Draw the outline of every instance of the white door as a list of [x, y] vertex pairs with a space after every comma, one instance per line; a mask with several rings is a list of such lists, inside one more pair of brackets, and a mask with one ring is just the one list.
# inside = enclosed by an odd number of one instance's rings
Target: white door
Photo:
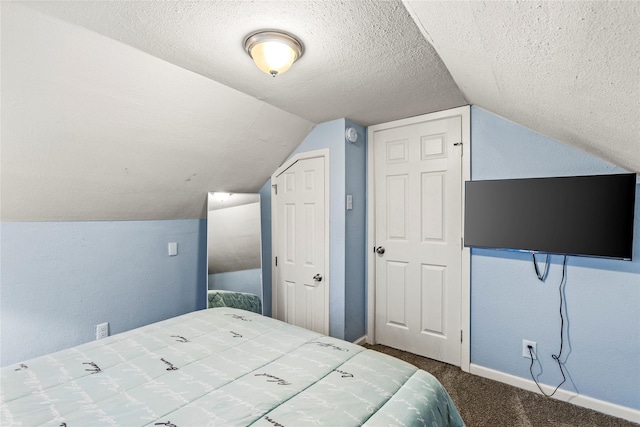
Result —
[[427, 357], [460, 366], [461, 348], [462, 180], [462, 118], [458, 115], [447, 118], [420, 122], [373, 132], [375, 204], [375, 243], [377, 251], [375, 258], [375, 338], [377, 342]]
[[323, 155], [314, 157], [296, 159], [277, 171], [272, 180], [276, 185], [272, 194], [272, 203], [274, 208], [273, 229], [274, 254], [276, 258], [273, 292], [273, 316], [280, 320], [324, 334], [329, 334], [329, 326], [328, 240], [328, 216], [326, 210], [328, 206], [325, 166], [329, 159]]

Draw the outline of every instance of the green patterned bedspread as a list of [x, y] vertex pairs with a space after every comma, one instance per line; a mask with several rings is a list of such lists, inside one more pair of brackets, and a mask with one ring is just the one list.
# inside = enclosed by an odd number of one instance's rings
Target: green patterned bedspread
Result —
[[257, 313], [262, 315], [262, 307], [260, 297], [256, 295], [248, 293], [230, 291], [220, 290], [208, 290], [208, 308], [227, 307], [239, 308]]
[[249, 426], [361, 426], [464, 426], [463, 422], [446, 391], [433, 376], [407, 363], [389, 356], [250, 312], [231, 308], [216, 308], [191, 313], [1, 369], [0, 425], [5, 426]]

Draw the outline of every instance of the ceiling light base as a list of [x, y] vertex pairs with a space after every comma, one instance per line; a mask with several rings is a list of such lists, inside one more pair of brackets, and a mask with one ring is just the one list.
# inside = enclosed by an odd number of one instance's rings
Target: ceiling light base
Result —
[[252, 58], [260, 70], [274, 77], [287, 71], [295, 61], [296, 61], [304, 54], [304, 47], [301, 41], [291, 34], [277, 30], [260, 30], [247, 36], [244, 41], [244, 46], [245, 50]]

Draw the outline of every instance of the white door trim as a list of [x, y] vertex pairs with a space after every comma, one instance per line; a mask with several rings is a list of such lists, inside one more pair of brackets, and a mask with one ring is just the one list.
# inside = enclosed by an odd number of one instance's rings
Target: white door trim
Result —
[[275, 264], [275, 260], [278, 253], [277, 237], [277, 211], [274, 197], [276, 189], [273, 186], [277, 181], [277, 177], [298, 161], [308, 159], [323, 157], [324, 161], [325, 218], [325, 265], [324, 270], [321, 274], [325, 283], [325, 293], [324, 297], [326, 303], [325, 330], [330, 332], [330, 300], [329, 296], [330, 284], [330, 175], [330, 150], [326, 148], [317, 150], [298, 153], [292, 156], [283, 163], [271, 176], [271, 181], [272, 185], [271, 191], [271, 217], [272, 247], [272, 313], [275, 313], [277, 300], [276, 296], [277, 290], [277, 267]]
[[[375, 243], [375, 198], [374, 175], [374, 159], [373, 136], [376, 131], [409, 125], [421, 122], [442, 119], [457, 116], [462, 116], [462, 141], [463, 145], [462, 168], [462, 221], [460, 225], [464, 239], [464, 182], [471, 179], [471, 168], [470, 105], [447, 110], [376, 125], [368, 127], [367, 162], [367, 275], [367, 343], [375, 345], [375, 258], [373, 250]], [[470, 249], [463, 246], [462, 260], [461, 319], [462, 342], [461, 347], [461, 370], [468, 372], [470, 368]]]

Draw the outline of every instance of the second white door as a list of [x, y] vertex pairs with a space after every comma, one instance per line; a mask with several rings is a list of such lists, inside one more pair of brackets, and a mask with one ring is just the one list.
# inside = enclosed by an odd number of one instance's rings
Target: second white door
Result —
[[329, 289], [327, 264], [328, 224], [326, 217], [327, 199], [326, 201], [325, 163], [329, 160], [324, 156], [314, 156], [295, 160], [277, 171], [271, 181], [277, 183], [272, 194], [272, 201], [274, 208], [273, 228], [276, 260], [273, 291], [273, 315], [277, 319], [324, 334], [329, 334]]
[[377, 130], [373, 133], [375, 204], [375, 243], [378, 252], [375, 256], [375, 335], [377, 342], [427, 357], [460, 366], [461, 296], [462, 213], [461, 134], [462, 125], [460, 115], [437, 120], [428, 120], [404, 126]]

